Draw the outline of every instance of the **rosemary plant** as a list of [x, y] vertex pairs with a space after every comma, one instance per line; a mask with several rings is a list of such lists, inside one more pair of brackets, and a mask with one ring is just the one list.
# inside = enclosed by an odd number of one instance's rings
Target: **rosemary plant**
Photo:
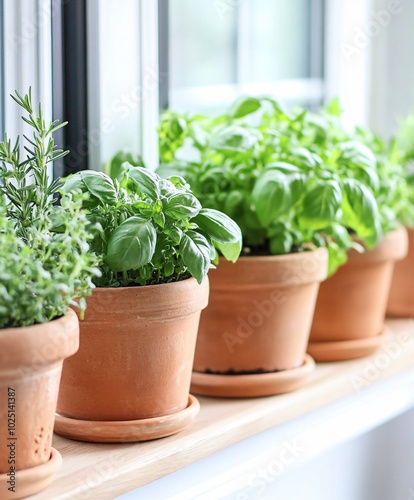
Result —
[[58, 205], [56, 195], [59, 191], [59, 180], [52, 181], [47, 173], [50, 163], [68, 154], [55, 146], [52, 134], [65, 125], [54, 121], [46, 123], [40, 103], [36, 112], [32, 103], [32, 97], [30, 89], [28, 95], [22, 96], [17, 92], [12, 98], [28, 115], [21, 118], [34, 130], [31, 137], [25, 136], [24, 152], [19, 137], [14, 143], [5, 135], [4, 142], [0, 143], [0, 210], [3, 221], [0, 227], [0, 242], [3, 249], [0, 255], [0, 327], [26, 326], [51, 320], [64, 314], [69, 305], [78, 305], [83, 312], [85, 308], [85, 299], [92, 287], [92, 278], [98, 274], [94, 255], [89, 252], [90, 225], [82, 209], [83, 197], [80, 193], [62, 194]]

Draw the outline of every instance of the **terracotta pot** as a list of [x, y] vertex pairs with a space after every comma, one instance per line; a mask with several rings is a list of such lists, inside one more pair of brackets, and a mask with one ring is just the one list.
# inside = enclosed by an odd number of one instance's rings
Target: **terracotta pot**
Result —
[[221, 374], [240, 374], [270, 372], [295, 368], [303, 365], [315, 303], [320, 281], [326, 277], [327, 269], [327, 253], [324, 248], [313, 251], [280, 256], [250, 257], [242, 257], [234, 264], [221, 259], [219, 267], [209, 273], [211, 291], [209, 307], [202, 313], [195, 355], [194, 371]]
[[80, 420], [127, 421], [146, 419], [176, 413], [188, 406], [191, 374], [197, 332], [201, 310], [207, 306], [209, 287], [207, 278], [201, 286], [192, 278], [181, 282], [143, 287], [109, 288], [96, 288], [88, 299], [85, 320], [80, 323], [80, 347], [78, 353], [64, 364], [57, 411], [62, 416]]
[[[77, 351], [79, 343], [79, 324], [75, 313], [70, 309], [67, 315], [47, 323], [18, 328], [9, 328], [0, 330], [0, 474], [8, 474], [12, 465], [18, 471], [36, 467], [46, 463], [51, 459], [51, 446], [55, 413], [63, 360]], [[6, 492], [0, 491], [0, 498], [6, 498]], [[18, 490], [13, 498], [20, 498]], [[13, 439], [16, 438], [15, 449]], [[15, 462], [9, 463], [9, 458]]]
[[391, 282], [391, 286], [387, 309], [387, 315], [394, 317], [414, 317], [414, 295], [413, 291], [414, 277], [414, 228], [407, 228], [409, 243], [409, 248], [407, 256], [395, 264], [393, 277]]
[[[332, 360], [347, 359], [367, 354], [378, 347], [371, 339], [380, 335], [384, 327], [384, 320], [394, 263], [405, 256], [407, 251], [407, 234], [405, 228], [400, 228], [387, 234], [377, 245], [374, 249], [359, 253], [354, 250], [350, 250], [346, 264], [340, 267], [333, 276], [328, 279], [321, 285], [316, 306], [314, 319], [310, 336], [310, 346], [308, 352], [317, 360]], [[367, 339], [368, 350], [364, 350], [363, 341], [360, 345], [361, 351], [357, 348], [353, 356], [351, 351], [342, 357], [340, 350], [336, 353], [319, 356], [317, 350], [320, 343], [355, 341], [361, 339]], [[340, 344], [339, 348], [347, 349], [346, 344]]]

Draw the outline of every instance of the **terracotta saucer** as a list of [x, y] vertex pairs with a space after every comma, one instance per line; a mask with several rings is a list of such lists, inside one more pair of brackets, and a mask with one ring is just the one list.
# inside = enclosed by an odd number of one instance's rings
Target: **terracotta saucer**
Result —
[[310, 373], [315, 369], [315, 361], [306, 353], [303, 365], [297, 368], [269, 373], [246, 375], [226, 375], [210, 374], [198, 372], [193, 372], [192, 376], [191, 391], [197, 394], [207, 396], [236, 398], [269, 396], [293, 391], [301, 387], [307, 383]]
[[60, 469], [62, 462], [62, 455], [55, 449], [51, 447], [51, 455], [49, 461], [40, 465], [26, 469], [17, 471], [15, 477], [16, 487], [14, 492], [8, 490], [10, 484], [6, 482], [11, 478], [6, 474], [0, 474], [0, 498], [3, 500], [17, 500], [32, 495], [45, 489], [51, 482], [55, 473]]
[[72, 439], [81, 441], [101, 443], [112, 443], [146, 441], [168, 436], [179, 432], [191, 422], [199, 412], [200, 408], [199, 402], [194, 396], [190, 395], [188, 405], [185, 409], [173, 414], [147, 419], [128, 421], [96, 421], [80, 420], [69, 418], [56, 414], [54, 432], [62, 436]]
[[309, 343], [307, 351], [317, 362], [325, 362], [349, 360], [367, 356], [373, 353], [379, 349], [384, 341], [385, 334], [384, 332], [379, 335], [360, 339], [340, 341], [330, 342], [313, 342]]

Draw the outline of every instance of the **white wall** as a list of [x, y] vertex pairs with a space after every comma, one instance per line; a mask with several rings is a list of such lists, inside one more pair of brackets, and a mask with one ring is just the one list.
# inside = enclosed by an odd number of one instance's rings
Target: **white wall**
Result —
[[[394, 133], [398, 124], [409, 112], [414, 113], [414, 2], [410, 0], [398, 0], [393, 3], [397, 8], [396, 12], [387, 23], [384, 15], [384, 26], [376, 37], [372, 39], [371, 47], [372, 57], [371, 75], [370, 116], [369, 120], [370, 124], [377, 132], [388, 136]], [[390, 0], [374, 0], [376, 12], [389, 10]]]
[[[269, 486], [262, 496], [256, 497], [264, 500], [414, 500], [414, 409], [405, 414], [360, 437], [340, 446], [280, 477]], [[231, 496], [231, 500], [242, 500], [242, 493], [237, 496]]]

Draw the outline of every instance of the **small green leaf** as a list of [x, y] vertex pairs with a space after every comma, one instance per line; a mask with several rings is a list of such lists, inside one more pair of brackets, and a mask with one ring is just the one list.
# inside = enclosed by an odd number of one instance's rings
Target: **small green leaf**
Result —
[[115, 188], [112, 179], [107, 175], [101, 172], [89, 171], [83, 171], [80, 173], [83, 181], [88, 190], [93, 196], [101, 201], [101, 203], [109, 205], [115, 205], [117, 201], [117, 196]]
[[363, 144], [359, 142], [355, 141], [348, 141], [338, 145], [338, 147], [341, 151], [340, 161], [352, 164], [358, 166], [368, 168], [375, 170], [376, 168], [376, 158], [372, 150]]
[[179, 250], [184, 262], [190, 273], [200, 284], [203, 281], [207, 274], [210, 266], [210, 246], [205, 237], [200, 234], [190, 230], [189, 232], [183, 234], [180, 245]]
[[381, 234], [381, 230], [379, 226], [379, 214], [377, 202], [372, 192], [362, 183], [355, 179], [345, 179], [343, 182], [344, 195], [343, 206], [343, 223], [354, 230], [360, 238], [373, 238], [369, 244], [373, 244], [377, 241]]
[[231, 262], [236, 262], [241, 252], [242, 242], [226, 243], [222, 243], [213, 241], [215, 246], [221, 253], [225, 259]]
[[150, 262], [154, 254], [155, 250], [157, 235], [152, 223], [136, 216], [126, 220], [113, 231], [109, 239], [106, 260], [111, 269], [115, 271], [125, 271], [137, 269]]
[[201, 209], [199, 214], [191, 221], [196, 223], [204, 232], [214, 240], [221, 243], [229, 243], [240, 242], [240, 249], [241, 247], [241, 241], [242, 237], [240, 228], [235, 222], [226, 215], [219, 211], [212, 209]]
[[333, 98], [325, 107], [326, 110], [331, 116], [340, 117], [342, 113], [342, 110], [340, 106], [340, 102], [338, 98]]
[[261, 106], [260, 100], [254, 97], [242, 97], [235, 102], [232, 106], [229, 112], [230, 116], [234, 118], [241, 118], [258, 110]]
[[244, 200], [246, 194], [239, 190], [235, 190], [225, 194], [227, 194], [224, 206], [224, 210], [228, 215], [232, 216], [236, 215], [243, 206]]
[[147, 169], [140, 167], [136, 167], [130, 166], [130, 169], [128, 171], [128, 179], [136, 186], [137, 190], [151, 199], [156, 200], [160, 196], [160, 192], [159, 181], [160, 179], [158, 175], [152, 172]]
[[213, 138], [211, 142], [211, 148], [221, 151], [230, 151], [243, 153], [248, 151], [254, 147], [258, 140], [258, 133], [254, 130], [236, 126], [229, 126], [221, 131], [215, 136]]
[[199, 213], [201, 209], [201, 205], [197, 198], [193, 194], [189, 192], [180, 190], [181, 191], [177, 191], [167, 198], [164, 203], [164, 210], [165, 214], [169, 215], [177, 219], [190, 219], [194, 217]]
[[287, 176], [276, 170], [265, 170], [258, 179], [254, 187], [252, 194], [252, 199], [257, 211], [257, 215], [260, 221], [264, 226], [268, 226], [271, 222], [276, 220], [277, 216], [284, 213], [288, 210], [292, 203], [290, 188]]
[[270, 250], [273, 255], [282, 255], [290, 253], [292, 249], [293, 242], [293, 238], [291, 234], [287, 231], [281, 231], [273, 236], [270, 240]]
[[304, 228], [314, 230], [322, 229], [328, 226], [336, 220], [337, 213], [341, 205], [342, 199], [342, 192], [337, 182], [330, 180], [325, 182], [320, 182], [308, 191], [303, 202], [303, 211], [300, 217], [300, 223]]
[[126, 165], [135, 166], [144, 166], [144, 164], [141, 156], [134, 154], [127, 150], [123, 150], [118, 152], [106, 166], [105, 171], [113, 180], [117, 179], [118, 181], [122, 180], [124, 172]]

